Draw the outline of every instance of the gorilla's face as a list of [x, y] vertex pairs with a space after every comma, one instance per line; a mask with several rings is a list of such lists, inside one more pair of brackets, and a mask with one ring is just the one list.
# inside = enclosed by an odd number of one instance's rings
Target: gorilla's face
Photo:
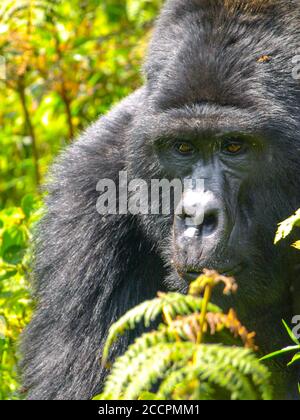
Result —
[[[203, 180], [203, 190], [197, 192], [193, 189], [184, 191], [182, 207], [183, 213], [174, 217], [173, 244], [173, 257], [178, 272], [183, 279], [191, 280], [205, 268], [213, 268], [222, 273], [236, 275], [247, 268], [247, 260], [253, 248], [257, 249], [257, 243], [252, 243], [258, 239], [259, 233], [263, 236], [265, 232], [258, 232], [261, 228], [255, 214], [256, 198], [260, 197], [261, 188], [259, 184], [268, 182], [268, 172], [272, 165], [274, 151], [263, 133], [250, 126], [240, 117], [235, 125], [236, 116], [234, 110], [228, 110], [228, 115], [220, 120], [221, 110], [200, 107], [198, 112], [202, 112], [201, 125], [197, 130], [197, 118], [186, 121], [188, 127], [182, 128], [182, 134], [155, 142], [155, 147], [160, 163], [168, 177], [180, 178], [184, 184], [188, 179]], [[198, 222], [192, 210], [203, 209], [203, 215]], [[187, 128], [187, 133], [183, 132]]]
[[[153, 236], [154, 229], [159, 242], [165, 247], [165, 238], [171, 235], [171, 245], [168, 252], [169, 263], [177, 274], [177, 281], [172, 275], [172, 281], [176, 283], [176, 287], [182, 290], [206, 268], [214, 269], [221, 273], [234, 276], [239, 284], [239, 293], [232, 303], [228, 298], [225, 303], [240, 309], [240, 316], [253, 310], [263, 312], [266, 307], [283, 307], [282, 302], [287, 300], [289, 289], [287, 283], [289, 262], [287, 257], [288, 243], [275, 248], [274, 241], [277, 224], [291, 213], [290, 203], [285, 203], [285, 198], [280, 196], [281, 187], [278, 181], [278, 175], [283, 161], [288, 160], [289, 156], [283, 153], [282, 143], [287, 141], [265, 111], [254, 113], [232, 107], [203, 104], [196, 104], [192, 106], [147, 113], [139, 133], [143, 132], [139, 138], [145, 154], [144, 161], [149, 162], [149, 176], [171, 180], [180, 179], [186, 186], [189, 180], [203, 180], [204, 189], [199, 191], [185, 189], [182, 199], [182, 214], [169, 217], [152, 216], [148, 219], [147, 230]], [[192, 210], [203, 209], [203, 217], [198, 220]]]
[[[236, 275], [247, 267], [247, 255], [249, 235], [251, 229], [253, 234], [256, 227], [248, 205], [249, 201], [247, 195], [254, 175], [262, 172], [259, 166], [269, 160], [270, 151], [259, 134], [242, 131], [231, 131], [222, 130], [202, 132], [198, 136], [172, 139], [159, 153], [159, 157], [167, 173], [175, 170], [178, 176], [185, 182], [190, 178], [198, 181], [203, 179], [203, 189], [199, 191], [192, 189], [184, 191], [182, 207], [183, 211], [181, 215], [175, 216], [173, 244], [174, 248], [174, 259], [178, 272], [183, 278], [190, 280], [196, 277], [205, 268], [213, 268], [222, 273]], [[199, 212], [198, 219], [195, 212]]]

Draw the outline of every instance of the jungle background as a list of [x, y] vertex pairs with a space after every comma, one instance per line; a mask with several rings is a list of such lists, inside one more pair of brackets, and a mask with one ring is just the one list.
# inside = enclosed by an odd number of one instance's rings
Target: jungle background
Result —
[[42, 186], [50, 164], [62, 149], [76, 138], [83, 129], [117, 102], [142, 84], [141, 67], [154, 20], [163, 0], [3, 0], [0, 4], [0, 225], [0, 400], [19, 399], [21, 395], [17, 369], [18, 357], [17, 346], [19, 335], [30, 318], [33, 305], [28, 282], [30, 275], [30, 250], [31, 228], [39, 217], [43, 193]]

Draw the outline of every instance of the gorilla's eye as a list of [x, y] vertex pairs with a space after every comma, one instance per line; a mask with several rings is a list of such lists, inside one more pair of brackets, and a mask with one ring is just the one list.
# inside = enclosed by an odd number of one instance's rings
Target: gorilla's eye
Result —
[[230, 155], [236, 155], [240, 153], [244, 150], [244, 146], [243, 143], [236, 141], [225, 141], [223, 145], [222, 146], [222, 151]]
[[175, 150], [182, 155], [189, 155], [193, 154], [195, 150], [193, 146], [191, 144], [187, 143], [177, 143], [175, 146]]

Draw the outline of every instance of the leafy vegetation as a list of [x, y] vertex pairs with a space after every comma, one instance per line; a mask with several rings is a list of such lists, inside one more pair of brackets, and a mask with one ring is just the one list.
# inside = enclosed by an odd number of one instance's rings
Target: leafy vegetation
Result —
[[19, 203], [25, 194], [35, 192], [54, 156], [84, 128], [112, 105], [141, 85], [140, 68], [154, 17], [161, 2], [160, 0], [126, 0], [122, 1], [110, 0], [101, 1], [93, 0], [2, 0], [0, 7], [0, 52], [2, 69], [0, 79], [0, 139], [1, 144], [0, 161], [1, 172], [0, 187], [0, 208]]
[[[218, 275], [215, 271], [207, 271], [191, 284], [188, 296], [176, 293], [160, 294], [156, 299], [143, 303], [130, 311], [111, 327], [103, 356], [103, 364], [108, 360], [110, 348], [119, 335], [128, 330], [135, 329], [141, 322], [147, 328], [160, 316], [164, 317], [157, 329], [144, 334], [131, 345], [123, 356], [117, 359], [107, 380], [103, 394], [95, 398], [105, 400], [114, 399], [143, 399], [148, 398], [162, 400], [198, 400], [221, 399], [244, 400], [268, 400], [272, 398], [272, 392], [269, 382], [270, 375], [267, 369], [255, 356], [254, 333], [249, 333], [237, 318], [233, 310], [224, 315], [221, 309], [210, 303], [213, 288], [220, 283], [225, 283], [224, 293], [228, 294], [236, 290], [235, 280]], [[239, 341], [245, 348], [235, 346]], [[211, 339], [218, 344], [208, 343]], [[154, 394], [153, 389], [158, 389]], [[198, 297], [203, 293], [204, 297]]]
[[33, 196], [27, 196], [22, 201], [21, 208], [9, 208], [0, 212], [0, 400], [9, 396], [13, 397], [18, 388], [16, 365], [17, 365], [16, 346], [18, 337], [29, 319], [32, 305], [28, 288], [27, 280], [29, 271], [30, 248], [29, 244], [31, 237], [30, 229], [32, 225], [38, 218], [38, 213], [36, 213], [37, 201]]
[[[295, 335], [288, 326], [284, 320], [283, 324], [290, 338], [294, 344], [293, 346], [290, 346], [283, 349], [275, 352], [266, 356], [261, 359], [263, 361], [276, 358], [277, 357], [290, 353], [296, 353], [291, 360], [288, 365], [289, 366], [299, 361], [300, 359], [300, 342]], [[299, 387], [299, 391], [300, 393], [300, 389]]]
[[27, 248], [30, 238], [29, 230], [36, 217], [34, 211], [38, 206], [41, 185], [50, 164], [61, 149], [92, 121], [118, 101], [143, 83], [140, 69], [154, 18], [162, 0], [101, 0], [2, 0], [0, 4], [0, 223], [0, 400], [13, 398], [19, 386], [16, 368], [17, 358], [16, 345], [19, 334], [30, 318], [32, 305], [26, 280], [29, 274], [29, 252]]
[[[289, 346], [281, 350], [275, 352], [262, 358], [262, 361], [272, 359], [288, 354], [293, 353], [294, 355], [290, 362], [289, 362], [288, 366], [292, 365], [300, 361], [300, 341], [291, 330], [285, 321], [283, 319], [283, 324], [290, 338], [294, 345], [293, 346]], [[295, 227], [300, 227], [300, 208], [295, 214], [280, 224], [275, 239], [275, 244], [288, 237], [292, 232]], [[292, 246], [295, 248], [300, 250], [300, 241], [296, 241]], [[300, 394], [300, 384], [298, 384], [299, 392]]]

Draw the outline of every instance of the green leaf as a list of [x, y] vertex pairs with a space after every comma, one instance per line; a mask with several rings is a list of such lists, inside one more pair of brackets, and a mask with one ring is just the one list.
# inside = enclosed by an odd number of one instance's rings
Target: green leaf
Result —
[[16, 245], [13, 246], [3, 252], [2, 257], [5, 262], [13, 265], [17, 265], [21, 263], [23, 259], [25, 252], [25, 251], [24, 247]]
[[299, 226], [300, 224], [300, 208], [295, 214], [283, 222], [279, 224], [278, 230], [275, 239], [275, 244], [276, 244], [283, 239], [285, 239], [292, 231], [294, 227], [295, 226]]
[[96, 401], [101, 401], [102, 398], [101, 395], [98, 395], [92, 398], [94, 399], [91, 400]]
[[291, 362], [288, 363], [288, 366], [290, 366], [298, 361], [300, 361], [300, 353], [297, 353], [293, 358], [291, 361]]
[[2, 245], [0, 249], [3, 260], [7, 263], [16, 265], [22, 261], [25, 251], [27, 244], [28, 235], [24, 227], [15, 225], [3, 231], [2, 240]]
[[35, 210], [37, 201], [35, 196], [34, 196], [30, 194], [28, 195], [27, 195], [22, 199], [21, 206], [27, 219], [28, 219]]
[[291, 339], [296, 345], [300, 345], [300, 342], [299, 341], [291, 330], [287, 324], [284, 320], [282, 320], [283, 324]]
[[149, 392], [145, 392], [141, 393], [141, 394], [139, 398], [139, 400], [148, 401], [152, 400], [156, 400], [156, 394]]
[[269, 360], [274, 358], [277, 357], [284, 355], [291, 352], [299, 350], [299, 346], [291, 346], [283, 349], [270, 354], [265, 356], [259, 360], [264, 361]]
[[2, 244], [1, 248], [2, 252], [5, 252], [11, 248], [16, 246], [21, 247], [26, 247], [27, 239], [27, 235], [25, 229], [21, 226], [12, 226], [4, 231], [2, 237]]
[[11, 271], [6, 271], [4, 274], [0, 275], [0, 281], [3, 281], [9, 279], [13, 277], [17, 274], [17, 270], [9, 270]]
[[292, 246], [295, 248], [300, 250], [300, 241], [296, 241]]

